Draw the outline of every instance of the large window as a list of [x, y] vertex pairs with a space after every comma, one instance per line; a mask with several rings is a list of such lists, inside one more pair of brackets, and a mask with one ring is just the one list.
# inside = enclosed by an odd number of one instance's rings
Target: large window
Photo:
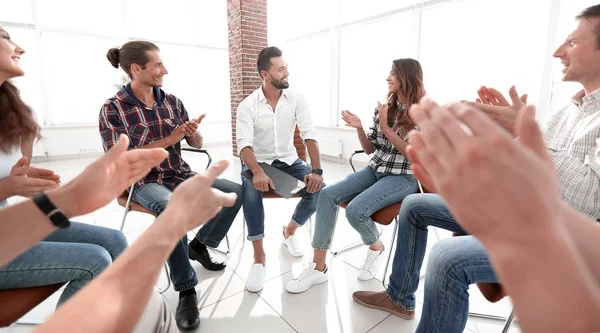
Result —
[[[391, 31], [404, 32], [410, 32], [412, 21], [410, 14], [400, 14], [385, 19], [349, 27], [341, 30], [340, 35], [339, 76], [339, 109], [344, 110], [349, 110], [360, 117], [365, 127], [369, 126], [372, 122], [374, 110], [377, 106], [377, 101], [384, 102], [388, 91], [386, 80], [391, 70], [393, 59], [410, 57], [411, 53], [410, 47], [411, 38], [409, 33], [398, 33], [394, 39], [387, 39]], [[338, 118], [338, 124], [343, 125], [343, 121]]]
[[528, 93], [530, 103], [538, 103], [544, 61], [546, 57], [546, 40], [550, 10], [550, 1], [490, 0], [467, 0], [434, 7], [423, 11], [421, 25], [421, 40], [420, 59], [424, 69], [425, 83], [429, 95], [442, 102], [456, 101], [464, 99], [473, 100], [477, 97], [476, 91], [482, 85], [498, 88], [507, 95], [508, 87], [515, 84], [519, 93]]
[[313, 123], [318, 126], [328, 126], [332, 99], [331, 88], [331, 67], [330, 60], [331, 42], [329, 34], [323, 34], [317, 36], [288, 43], [284, 47], [284, 56], [289, 65], [290, 76], [289, 77], [290, 89], [294, 89], [304, 95], [308, 102], [312, 113]]
[[226, 1], [175, 0], [168, 2], [156, 0], [98, 0], [90, 1], [68, 0], [36, 0], [16, 1], [0, 0], [0, 22], [11, 34], [15, 42], [27, 51], [21, 62], [27, 75], [15, 80], [26, 102], [33, 107], [40, 123], [46, 126], [85, 124], [97, 124], [98, 113], [105, 100], [115, 94], [126, 75], [121, 69], [114, 69], [106, 59], [106, 52], [113, 47], [118, 47], [129, 40], [144, 39], [154, 41], [162, 50], [161, 55], [169, 72], [165, 79], [165, 90], [178, 96], [183, 100], [191, 115], [207, 114], [206, 122], [230, 120], [227, 18]]
[[[384, 100], [387, 89], [385, 81], [393, 59], [411, 57], [420, 61], [423, 67], [425, 88], [430, 96], [441, 102], [476, 99], [476, 90], [483, 85], [499, 88], [506, 96], [511, 85], [516, 85], [519, 92], [529, 94], [528, 102], [539, 106], [539, 118], [542, 122], [556, 109], [555, 104], [563, 104], [579, 86], [561, 83], [558, 61], [552, 59], [554, 32], [558, 31], [560, 42], [568, 33], [566, 21], [572, 22], [573, 16], [586, 7], [598, 3], [593, 0], [572, 1], [568, 0], [390, 0], [372, 1], [336, 0], [328, 1], [268, 0], [269, 43], [284, 46], [293, 45], [283, 52], [295, 63], [290, 63], [291, 68], [303, 68], [300, 72], [291, 72], [297, 82], [311, 82], [311, 86], [301, 88], [314, 91], [329, 92], [329, 115], [319, 114], [321, 124], [328, 126], [344, 126], [339, 118], [340, 110], [348, 109], [360, 115], [364, 122], [370, 123], [373, 110], [378, 100]], [[308, 62], [308, 54], [319, 52], [323, 60], [320, 65], [329, 63], [329, 67], [311, 71], [312, 66], [294, 62]], [[330, 43], [329, 53], [321, 50], [325, 39]], [[320, 97], [324, 106], [326, 97]]]

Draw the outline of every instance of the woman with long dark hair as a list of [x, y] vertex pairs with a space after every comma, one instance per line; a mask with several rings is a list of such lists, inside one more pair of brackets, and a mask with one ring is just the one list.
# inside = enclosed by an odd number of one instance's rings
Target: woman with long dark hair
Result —
[[374, 278], [384, 248], [379, 238], [379, 233], [374, 222], [370, 217], [374, 213], [386, 207], [402, 201], [407, 196], [416, 192], [418, 185], [412, 174], [410, 163], [406, 157], [408, 133], [416, 127], [408, 113], [409, 107], [420, 100], [425, 94], [422, 69], [419, 62], [413, 59], [399, 59], [393, 61], [391, 72], [387, 79], [388, 85], [388, 98], [386, 104], [379, 104], [374, 113], [373, 124], [368, 134], [364, 131], [360, 119], [350, 111], [344, 110], [341, 115], [347, 126], [356, 128], [362, 148], [368, 154], [374, 153], [367, 167], [349, 175], [335, 184], [327, 186], [322, 190], [317, 204], [315, 232], [312, 243], [314, 250], [313, 262], [296, 278], [288, 283], [286, 288], [289, 292], [296, 293], [304, 292], [313, 285], [327, 281], [326, 255], [331, 243], [336, 224], [339, 204], [351, 200], [346, 209], [346, 216], [351, 225], [360, 235], [364, 244], [369, 246], [364, 263], [358, 272], [358, 280], [369, 280]]
[[[116, 230], [80, 223], [72, 222], [69, 228], [60, 229], [52, 233], [44, 240], [0, 268], [0, 290], [34, 287], [63, 283], [67, 284], [58, 302], [59, 306], [102, 272], [127, 246], [127, 241], [123, 234]], [[25, 75], [18, 62], [25, 51], [12, 41], [8, 32], [0, 26], [0, 207], [8, 205], [7, 199], [17, 195], [27, 197], [57, 187], [60, 179], [53, 171], [33, 167], [29, 165], [31, 158], [34, 140], [40, 137], [40, 127], [36, 122], [31, 108], [25, 104], [20, 97], [18, 90], [9, 79]], [[19, 223], [19, 221], [0, 221], [0, 223]]]

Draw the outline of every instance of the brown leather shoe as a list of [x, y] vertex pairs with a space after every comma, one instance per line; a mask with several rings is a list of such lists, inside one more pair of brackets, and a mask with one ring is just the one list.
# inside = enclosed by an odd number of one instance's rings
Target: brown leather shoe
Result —
[[386, 311], [395, 315], [403, 319], [410, 320], [414, 319], [415, 311], [411, 311], [403, 309], [399, 307], [392, 302], [387, 295], [385, 291], [380, 292], [362, 291], [358, 291], [353, 293], [353, 300], [357, 303], [361, 305], [369, 308], [381, 310]]

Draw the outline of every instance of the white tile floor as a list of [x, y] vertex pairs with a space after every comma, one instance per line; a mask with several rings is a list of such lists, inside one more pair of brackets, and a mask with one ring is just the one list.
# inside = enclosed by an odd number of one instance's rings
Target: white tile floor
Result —
[[[210, 272], [203, 269], [198, 262], [193, 263], [200, 281], [198, 287], [202, 323], [198, 332], [374, 332], [414, 332], [420, 317], [423, 298], [423, 279], [417, 294], [417, 318], [412, 321], [407, 321], [381, 311], [367, 309], [352, 302], [351, 293], [357, 290], [383, 290], [381, 283], [384, 271], [384, 264], [380, 269], [377, 280], [362, 282], [356, 278], [357, 268], [361, 265], [366, 249], [362, 247], [331, 257], [329, 282], [312, 288], [304, 294], [292, 295], [284, 291], [284, 286], [311, 256], [308, 231], [300, 230], [300, 239], [305, 245], [307, 255], [303, 258], [292, 258], [281, 245], [279, 235], [281, 226], [287, 223], [297, 201], [281, 199], [265, 199], [266, 223], [265, 247], [268, 257], [266, 282], [263, 291], [257, 294], [245, 291], [245, 280], [252, 261], [252, 248], [248, 242], [242, 249], [242, 213], [240, 212], [229, 233], [231, 251], [228, 256], [219, 255], [229, 263], [224, 272]], [[77, 221], [119, 229], [123, 210], [115, 201], [94, 213], [76, 219]], [[64, 182], [69, 181], [94, 159], [86, 158], [36, 164], [41, 167], [53, 169], [62, 176]], [[471, 310], [507, 317], [511, 307], [508, 299], [496, 304], [488, 303], [475, 288], [471, 288]], [[153, 220], [150, 216], [134, 212], [128, 216], [124, 231], [131, 244]], [[214, 160], [229, 159], [232, 165], [222, 177], [239, 182], [239, 160], [231, 157], [231, 147], [209, 148]], [[338, 248], [359, 239], [355, 231], [347, 224], [343, 212], [339, 218], [333, 247]], [[500, 332], [503, 326], [502, 321], [488, 320], [470, 317], [465, 332]], [[330, 162], [323, 162], [326, 183], [332, 183], [352, 171], [348, 165]], [[25, 316], [25, 320], [42, 320], [52, 314], [58, 296], [54, 295]], [[185, 159], [198, 171], [203, 170], [207, 159], [189, 152], [184, 152]], [[16, 324], [0, 332], [32, 332], [33, 326]], [[177, 293], [170, 289], [164, 295], [174, 312], [177, 304]], [[386, 245], [390, 243], [392, 226], [384, 227], [382, 239]], [[163, 272], [157, 286], [165, 286], [167, 277]], [[436, 240], [433, 231], [430, 235], [429, 248]], [[450, 233], [440, 232], [441, 237], [448, 237]], [[520, 332], [516, 327], [509, 332]], [[225, 241], [220, 247], [225, 250]]]

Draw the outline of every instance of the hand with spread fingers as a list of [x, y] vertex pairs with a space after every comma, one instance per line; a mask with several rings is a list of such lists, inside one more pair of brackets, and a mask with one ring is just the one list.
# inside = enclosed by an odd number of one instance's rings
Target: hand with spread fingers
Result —
[[458, 103], [441, 107], [431, 100], [426, 98], [411, 108], [411, 116], [422, 131], [411, 133], [409, 155], [413, 157], [413, 170], [416, 177], [442, 195], [465, 230], [481, 238], [491, 237], [509, 239], [529, 237], [530, 233], [522, 233], [522, 223], [527, 221], [532, 229], [545, 229], [555, 222], [560, 213], [561, 202], [556, 179], [555, 168], [544, 144], [543, 137], [535, 121], [535, 107], [523, 107], [520, 111], [516, 129], [520, 142], [515, 140], [487, 117], [468, 105]]
[[515, 126], [517, 119], [517, 114], [520, 109], [527, 104], [527, 96], [526, 94], [519, 96], [514, 85], [509, 89], [509, 94], [512, 104], [497, 90], [493, 88], [489, 88], [482, 86], [477, 92], [479, 97], [476, 103], [474, 102], [462, 101], [464, 103], [485, 113], [503, 128], [513, 135], [515, 135]]
[[362, 129], [362, 124], [360, 118], [351, 112], [347, 110], [343, 110], [341, 114], [342, 119], [345, 123], [345, 126], [351, 127], [357, 129]]

